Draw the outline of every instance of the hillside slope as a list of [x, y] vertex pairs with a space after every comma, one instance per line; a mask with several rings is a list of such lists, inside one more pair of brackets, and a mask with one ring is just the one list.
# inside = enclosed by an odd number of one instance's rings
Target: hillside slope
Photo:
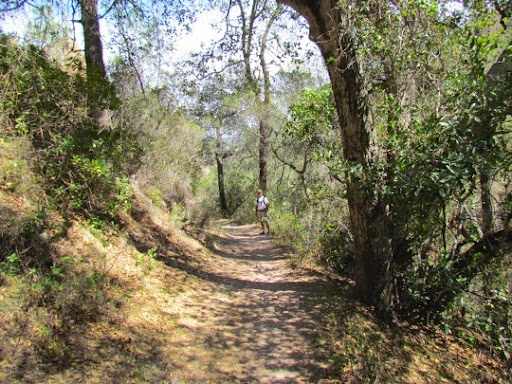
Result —
[[[352, 283], [323, 272], [293, 267], [290, 256], [267, 237], [257, 236], [257, 226], [240, 226], [224, 221], [215, 228], [202, 232], [201, 242], [192, 238], [178, 228], [165, 208], [156, 206], [134, 183], [136, 201], [131, 214], [120, 214], [120, 228], [98, 230], [78, 219], [71, 224], [65, 236], [47, 246], [60, 258], [53, 267], [56, 276], [53, 283], [34, 288], [29, 277], [6, 273], [4, 264], [0, 289], [1, 321], [0, 382], [43, 383], [253, 382], [270, 383], [348, 382], [423, 383], [439, 382], [488, 383], [506, 382], [505, 367], [483, 353], [444, 335], [412, 327], [389, 327], [378, 322], [371, 313], [352, 300]], [[7, 194], [0, 191], [4, 208], [7, 203]]]

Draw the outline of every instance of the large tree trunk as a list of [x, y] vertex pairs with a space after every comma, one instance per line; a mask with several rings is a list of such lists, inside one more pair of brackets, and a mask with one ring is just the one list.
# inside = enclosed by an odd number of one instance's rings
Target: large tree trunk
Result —
[[[500, 38], [498, 45], [497, 53], [489, 64], [485, 70], [486, 79], [491, 87], [495, 88], [499, 88], [498, 83], [501, 86], [506, 83], [506, 77], [512, 70], [512, 53], [509, 48], [512, 43], [512, 19], [508, 19], [506, 22], [502, 21], [505, 32]], [[486, 167], [481, 167], [478, 172], [480, 187], [481, 209], [482, 216], [481, 223], [481, 227], [486, 237], [495, 231], [495, 219], [492, 204], [492, 182], [489, 171]], [[492, 140], [496, 133], [496, 129], [490, 117], [484, 116], [481, 123], [473, 133], [480, 143], [479, 152], [480, 156], [485, 157], [491, 149], [489, 147]], [[496, 6], [500, 1], [494, 1]]]
[[94, 117], [100, 125], [108, 125], [108, 110], [110, 102], [111, 88], [107, 80], [105, 67], [103, 59], [103, 53], [97, 8], [98, 3], [97, 0], [77, 0], [81, 8], [81, 23], [83, 27], [84, 45], [88, 91], [91, 98], [95, 103], [96, 108], [91, 111]]
[[[357, 58], [355, 43], [348, 31], [343, 29], [343, 24], [348, 21], [347, 16], [337, 0], [280, 0], [281, 3], [289, 5], [306, 18], [310, 27], [310, 37], [319, 47], [326, 63], [330, 77], [337, 108], [343, 142], [344, 157], [354, 168], [361, 167], [365, 169], [378, 159], [378, 155], [373, 126], [369, 119], [368, 102]], [[356, 268], [356, 284], [358, 295], [362, 301], [385, 313], [391, 313], [393, 306], [394, 296], [393, 281], [391, 271], [392, 252], [391, 247], [391, 237], [388, 233], [386, 208], [378, 199], [376, 191], [377, 185], [372, 185], [368, 180], [364, 180], [358, 172], [352, 172], [347, 176], [348, 200], [350, 219], [350, 226], [354, 237]]]
[[86, 68], [87, 76], [89, 80], [94, 79], [106, 79], [106, 73], [103, 58], [103, 51], [97, 11], [97, 0], [78, 0], [81, 8], [81, 23], [83, 27]]

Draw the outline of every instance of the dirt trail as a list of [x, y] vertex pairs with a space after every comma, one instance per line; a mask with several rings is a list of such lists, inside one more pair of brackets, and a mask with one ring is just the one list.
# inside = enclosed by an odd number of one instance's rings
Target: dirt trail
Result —
[[59, 338], [53, 337], [37, 356], [32, 351], [30, 340], [19, 351], [7, 373], [0, 363], [0, 382], [19, 383], [83, 383], [87, 384], [192, 383], [352, 383], [372, 382], [413, 384], [441, 382], [466, 383], [505, 383], [505, 372], [498, 363], [470, 346], [451, 337], [413, 326], [386, 325], [376, 320], [369, 309], [356, 303], [350, 280], [332, 279], [325, 274], [292, 267], [286, 251], [274, 245], [269, 237], [257, 235], [261, 230], [256, 226], [237, 226], [228, 222], [221, 222], [222, 232], [206, 234], [207, 248], [182, 232], [168, 228], [158, 216], [141, 213], [126, 219], [126, 237], [120, 237], [108, 245], [108, 253], [101, 253], [105, 246], [83, 227], [76, 226], [69, 237], [76, 240], [78, 254], [105, 255], [101, 265], [109, 267], [108, 296], [101, 306], [92, 308], [100, 313], [90, 321], [69, 325]]
[[181, 329], [170, 342], [175, 353], [173, 360], [174, 370], [172, 378], [186, 382], [209, 381], [231, 382], [286, 383], [318, 382], [327, 376], [327, 352], [322, 348], [325, 343], [324, 329], [328, 326], [322, 321], [335, 305], [332, 295], [336, 284], [322, 276], [292, 268], [283, 250], [273, 244], [268, 236], [259, 236], [259, 227], [247, 225], [240, 227], [226, 222], [222, 227], [226, 234], [213, 240], [213, 256], [199, 270], [189, 269], [189, 273], [200, 277], [200, 284], [191, 286], [178, 298], [180, 311], [177, 324]]

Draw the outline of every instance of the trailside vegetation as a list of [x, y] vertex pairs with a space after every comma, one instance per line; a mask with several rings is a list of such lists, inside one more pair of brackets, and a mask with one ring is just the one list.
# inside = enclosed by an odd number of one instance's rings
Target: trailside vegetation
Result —
[[[415, 325], [443, 332], [488, 352], [511, 370], [512, 339], [512, 123], [511, 18], [507, 2], [408, 0], [394, 2], [342, 0], [284, 0], [212, 2], [205, 8], [221, 10], [225, 35], [177, 64], [178, 70], [163, 65], [171, 57], [168, 32], [178, 27], [167, 18], [149, 14], [145, 3], [129, 2], [132, 13], [115, 1], [109, 11], [119, 30], [110, 42], [118, 55], [104, 63], [104, 40], [99, 31], [98, 1], [80, 1], [86, 52], [74, 51], [67, 31], [59, 31], [54, 19], [50, 41], [32, 26], [25, 44], [2, 33], [0, 42], [0, 287], [19, 299], [20, 307], [5, 303], [6, 322], [10, 328], [7, 363], [12, 364], [22, 336], [30, 329], [39, 358], [64, 364], [72, 360], [70, 329], [99, 317], [103, 308], [119, 305], [100, 249], [86, 248], [80, 258], [62, 244], [78, 233], [94, 233], [108, 245], [108, 234], [119, 234], [144, 214], [133, 196], [146, 194], [153, 205], [171, 212], [176, 227], [200, 234], [213, 218], [229, 218], [245, 224], [252, 221], [256, 188], [263, 187], [271, 203], [270, 226], [274, 240], [294, 249], [294, 263], [315, 264], [353, 280], [357, 298], [387, 323]], [[127, 240], [139, 249], [137, 264], [146, 273], [154, 267], [160, 244], [170, 244], [167, 232], [148, 244], [132, 233]], [[318, 51], [302, 50], [296, 30], [306, 31], [304, 19]], [[14, 9], [23, 4], [6, 1], [1, 6]], [[311, 65], [314, 56], [326, 66], [319, 69]], [[173, 2], [161, 2], [166, 16]], [[132, 28], [142, 42], [137, 45], [132, 38]], [[50, 8], [41, 8], [42, 15], [51, 16]], [[154, 230], [150, 222], [141, 232]], [[89, 229], [77, 231], [77, 222]]]
[[[325, 165], [333, 178], [340, 180], [340, 198], [347, 201], [348, 213], [344, 226], [337, 229], [347, 234], [340, 239], [352, 238], [354, 256], [349, 258], [360, 296], [366, 303], [374, 305], [386, 315], [405, 315], [415, 321], [436, 322], [446, 330], [474, 342], [490, 345], [507, 360], [510, 355], [510, 281], [506, 266], [510, 261], [510, 107], [511, 99], [510, 72], [504, 71], [494, 78], [488, 72], [493, 65], [501, 36], [507, 36], [507, 29], [500, 26], [500, 18], [493, 9], [479, 3], [468, 4], [459, 11], [451, 11], [441, 2], [426, 2], [407, 1], [394, 4], [375, 2], [333, 2], [282, 1], [291, 5], [308, 20], [313, 38], [324, 55], [331, 79], [334, 104], [338, 112], [340, 134], [343, 146], [342, 151], [317, 150], [317, 159]], [[306, 91], [301, 102], [294, 105], [287, 133], [299, 141], [315, 143], [320, 132], [324, 131], [325, 108], [318, 111], [319, 90], [315, 99]]]

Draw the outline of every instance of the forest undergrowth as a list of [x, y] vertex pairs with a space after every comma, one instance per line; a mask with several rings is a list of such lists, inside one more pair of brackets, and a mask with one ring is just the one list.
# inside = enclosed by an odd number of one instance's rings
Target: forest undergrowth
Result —
[[[507, 383], [507, 366], [485, 352], [435, 330], [405, 324], [389, 326], [376, 319], [371, 311], [354, 301], [352, 283], [318, 268], [305, 270], [297, 260], [266, 238], [256, 236], [257, 226], [241, 226], [225, 221], [215, 223], [207, 229], [195, 231], [198, 241], [182, 231], [180, 222], [161, 204], [156, 204], [134, 183], [134, 188], [133, 207], [129, 213], [119, 213], [119, 224], [98, 229], [83, 219], [73, 219], [59, 239], [44, 243], [45, 234], [37, 234], [53, 258], [48, 274], [39, 274], [18, 264], [23, 259], [12, 257], [2, 263], [0, 294], [2, 308], [0, 381], [12, 383], [107, 382], [210, 382], [254, 382], [397, 383], [461, 382], [468, 383]], [[26, 215], [34, 207], [20, 196], [1, 190], [2, 212], [16, 204], [19, 208], [13, 216], [2, 219], [2, 232], [13, 231], [13, 224], [27, 219]], [[58, 225], [59, 215], [51, 218]]]

